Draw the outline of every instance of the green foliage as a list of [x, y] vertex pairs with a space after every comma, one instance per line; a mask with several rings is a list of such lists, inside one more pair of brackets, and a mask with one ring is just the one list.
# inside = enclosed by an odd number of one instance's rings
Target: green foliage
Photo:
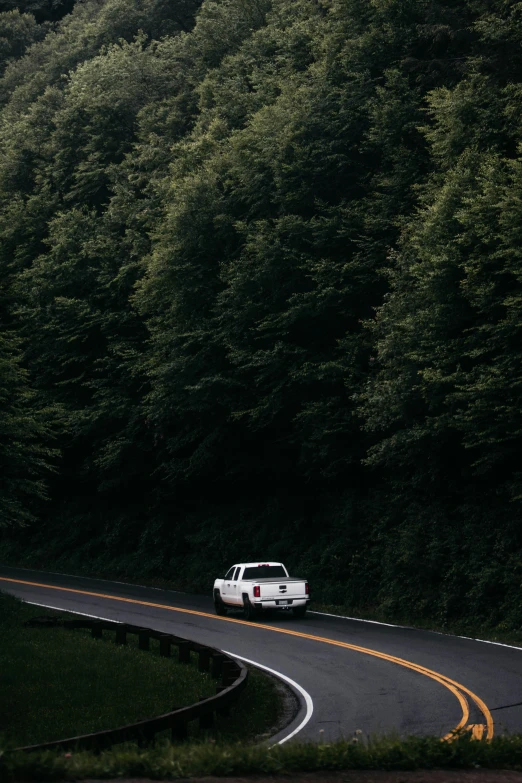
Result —
[[[517, 224], [519, 181], [519, 138], [512, 121], [519, 99], [514, 83], [504, 87], [500, 74], [484, 74], [484, 63], [479, 60], [458, 86], [436, 90], [430, 96], [431, 125], [425, 131], [438, 167], [424, 191], [421, 209], [405, 229], [391, 277], [391, 291], [375, 322], [377, 371], [363, 395], [362, 411], [367, 429], [380, 434], [369, 452], [368, 463], [385, 466], [390, 485], [388, 524], [396, 527], [395, 541], [388, 551], [388, 601], [398, 600], [398, 591], [390, 587], [402, 571], [403, 584], [409, 584], [410, 600], [422, 611], [435, 612], [437, 603], [442, 615], [473, 614], [478, 599], [491, 623], [512, 622], [519, 603], [518, 553], [520, 549], [520, 464], [515, 443], [520, 434], [517, 320], [519, 275]], [[428, 579], [414, 566], [421, 561], [431, 575]]]
[[75, 0], [1, 0], [0, 5], [0, 12], [4, 12], [11, 13], [19, 11], [25, 15], [31, 15], [39, 25], [45, 26], [46, 23], [59, 21], [62, 17], [71, 12], [74, 6]]
[[114, 750], [94, 756], [86, 753], [73, 754], [68, 759], [62, 754], [51, 754], [7, 756], [4, 766], [8, 781], [22, 781], [37, 777], [41, 781], [101, 778], [146, 777], [169, 780], [211, 776], [222, 777], [257, 775], [283, 776], [316, 771], [366, 770], [467, 769], [520, 769], [522, 762], [522, 738], [518, 735], [496, 737], [489, 743], [474, 741], [465, 736], [449, 743], [434, 737], [401, 739], [394, 737], [368, 738], [356, 736], [333, 743], [290, 743], [268, 749], [264, 746], [225, 745], [205, 743], [198, 746], [167, 746], [150, 750]]
[[27, 13], [22, 13], [18, 9], [14, 10], [0, 12], [0, 74], [4, 70], [6, 66], [10, 61], [20, 58], [31, 44], [43, 37], [41, 30], [38, 26], [33, 16]]
[[464, 615], [488, 624], [519, 628], [520, 499], [522, 494], [520, 395], [520, 112], [521, 106], [520, 3], [474, 0], [259, 0], [193, 1], [86, 0], [58, 21], [37, 25], [28, 14], [4, 13], [6, 70], [0, 81], [2, 108], [0, 128], [0, 295], [9, 328], [24, 341], [23, 368], [42, 408], [59, 405], [62, 415], [57, 444], [64, 452], [39, 540], [25, 557], [90, 558], [101, 572], [172, 576], [187, 588], [208, 589], [202, 567], [269, 551], [322, 581], [325, 600], [396, 615], [431, 616], [443, 624]]
[[40, 510], [41, 501], [46, 499], [45, 478], [49, 475], [56, 452], [52, 445], [53, 428], [56, 423], [56, 409], [41, 407], [30, 384], [27, 371], [21, 366], [21, 349], [20, 340], [3, 328], [0, 332], [0, 406], [2, 413], [0, 421], [0, 527], [23, 525], [36, 520], [34, 512]]

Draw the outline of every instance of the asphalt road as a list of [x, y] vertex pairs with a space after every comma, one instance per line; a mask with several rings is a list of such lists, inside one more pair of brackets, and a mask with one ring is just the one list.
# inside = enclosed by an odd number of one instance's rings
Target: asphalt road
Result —
[[371, 735], [383, 733], [446, 735], [458, 726], [467, 727], [477, 739], [505, 732], [522, 732], [522, 650], [435, 633], [310, 613], [302, 621], [284, 613], [249, 624], [233, 611], [225, 619], [214, 616], [212, 598], [115, 582], [0, 566], [0, 588], [30, 602], [160, 630], [221, 649], [276, 671], [295, 682], [302, 706], [298, 716], [275, 740], [297, 739], [319, 741], [351, 736], [358, 730]]

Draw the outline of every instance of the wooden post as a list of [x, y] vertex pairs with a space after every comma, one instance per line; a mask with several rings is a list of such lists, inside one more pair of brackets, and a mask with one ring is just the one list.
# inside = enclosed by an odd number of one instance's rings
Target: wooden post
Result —
[[[200, 715], [199, 720], [199, 729], [208, 729], [213, 727], [214, 723], [214, 715], [212, 711], [205, 714]], [[199, 701], [203, 701], [207, 697], [200, 697]]]
[[143, 727], [138, 738], [138, 747], [146, 747], [152, 743], [154, 739], [155, 732], [148, 727]]
[[150, 639], [148, 631], [145, 629], [140, 629], [138, 635], [139, 645], [139, 649], [144, 650], [149, 650], [150, 646]]
[[203, 672], [207, 672], [209, 669], [210, 659], [210, 655], [211, 651], [207, 648], [199, 649], [198, 666], [198, 671]]
[[171, 637], [167, 634], [163, 634], [165, 635], [160, 636], [160, 655], [164, 657], [170, 657], [171, 653]]
[[186, 722], [181, 722], [175, 722], [171, 729], [171, 737], [173, 742], [182, 741], [186, 739], [188, 735], [188, 727]]
[[222, 668], [222, 681], [223, 685], [228, 686], [232, 684], [236, 680], [237, 676], [237, 669], [236, 664], [232, 661], [224, 660]]
[[[226, 706], [222, 706], [218, 707], [216, 711], [218, 715], [223, 716], [228, 716], [230, 711], [230, 709], [228, 705], [224, 705]], [[223, 685], [220, 685], [216, 686], [216, 694], [218, 694], [224, 690], [225, 690], [227, 686]]]
[[218, 653], [212, 656], [211, 676], [216, 679], [220, 677], [222, 672], [222, 667], [224, 659], [224, 654]]
[[179, 655], [178, 660], [182, 663], [190, 663], [190, 643], [187, 641], [179, 641], [178, 644]]
[[91, 637], [96, 638], [102, 638], [102, 630], [103, 632], [102, 623], [97, 621], [92, 623], [91, 630]]
[[118, 627], [117, 626], [116, 631], [115, 640], [116, 644], [125, 645], [127, 644], [126, 631], [126, 626], [122, 625]]

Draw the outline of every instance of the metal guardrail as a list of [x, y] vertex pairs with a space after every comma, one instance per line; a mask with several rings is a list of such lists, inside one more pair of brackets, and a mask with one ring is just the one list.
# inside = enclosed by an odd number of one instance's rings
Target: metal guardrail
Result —
[[197, 703], [148, 719], [116, 728], [40, 744], [20, 747], [13, 750], [24, 752], [33, 752], [53, 749], [100, 750], [123, 742], [134, 741], [141, 745], [150, 744], [157, 733], [170, 730], [172, 741], [181, 741], [187, 737], [187, 723], [198, 719], [200, 728], [208, 729], [214, 725], [215, 714], [226, 715], [247, 684], [248, 671], [245, 665], [216, 649], [172, 635], [141, 627], [113, 622], [86, 619], [62, 621], [53, 617], [37, 617], [25, 624], [45, 626], [58, 626], [70, 629], [79, 628], [91, 629], [91, 637], [101, 638], [105, 630], [114, 631], [116, 644], [127, 644], [127, 634], [138, 634], [138, 647], [143, 650], [150, 650], [150, 639], [159, 639], [160, 655], [170, 658], [173, 647], [177, 647], [179, 663], [191, 663], [191, 652], [198, 653], [198, 671], [210, 671], [212, 677], [221, 681], [216, 688], [216, 695], [201, 700]]

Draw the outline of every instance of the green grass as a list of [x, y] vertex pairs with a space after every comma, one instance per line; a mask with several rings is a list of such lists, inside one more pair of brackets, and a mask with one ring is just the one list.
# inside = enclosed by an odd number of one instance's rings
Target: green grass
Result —
[[[151, 651], [142, 651], [137, 648], [137, 637], [128, 635], [129, 646], [114, 645], [112, 633], [106, 631], [102, 640], [92, 639], [87, 631], [58, 628], [24, 628], [24, 621], [39, 614], [54, 615], [61, 614], [23, 604], [12, 597], [0, 593], [0, 703], [10, 708], [0, 710], [0, 735], [10, 747], [44, 742], [124, 725], [194, 703], [215, 693], [216, 682], [208, 674], [197, 671], [195, 654], [191, 665], [179, 664], [174, 658], [168, 659], [159, 656], [158, 642], [151, 640]], [[229, 718], [216, 721], [217, 737], [249, 741], [270, 730], [277, 721], [281, 708], [279, 696], [272, 679], [254, 671], [247, 687]], [[196, 722], [189, 724], [189, 737], [198, 737]]]
[[275, 679], [267, 675], [254, 667], [248, 666], [249, 672], [249, 681], [236, 706], [232, 707], [229, 716], [224, 720], [217, 720], [215, 728], [210, 735], [221, 742], [250, 741], [257, 742], [265, 740], [276, 733], [279, 728], [278, 723], [281, 717], [283, 707], [279, 688]]
[[169, 779], [211, 776], [278, 775], [325, 770], [374, 769], [399, 770], [437, 768], [466, 769], [488, 768], [522, 770], [522, 735], [509, 737], [499, 737], [488, 743], [474, 741], [465, 736], [451, 743], [442, 742], [437, 738], [412, 737], [405, 739], [390, 737], [357, 741], [357, 737], [330, 744], [302, 744], [292, 743], [273, 747], [206, 743], [178, 746], [166, 745], [146, 750], [114, 750], [98, 755], [83, 753], [78, 754], [50, 753], [34, 755], [6, 754], [0, 762], [4, 768], [0, 770], [6, 780], [17, 781], [37, 780], [41, 781], [122, 778], [138, 778]]

